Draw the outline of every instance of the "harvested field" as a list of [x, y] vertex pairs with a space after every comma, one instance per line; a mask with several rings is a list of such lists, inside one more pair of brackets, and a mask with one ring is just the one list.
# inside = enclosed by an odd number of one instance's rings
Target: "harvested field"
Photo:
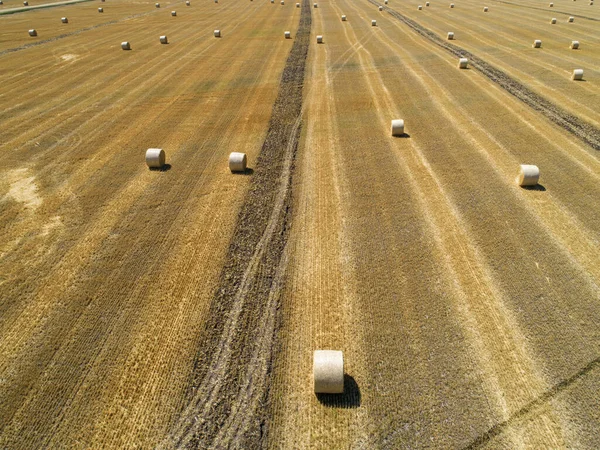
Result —
[[[92, 1], [1, 15], [2, 9], [22, 7], [20, 0], [6, 0], [0, 8], [0, 149], [4, 160], [0, 175], [0, 448], [564, 448], [595, 449], [600, 435], [600, 41], [597, 6], [562, 0], [553, 5], [527, 0], [481, 2], [463, 0], [453, 8], [434, 2], [419, 12], [417, 1], [331, 0], [279, 5], [268, 0], [169, 2]], [[316, 349], [344, 350], [345, 394], [314, 394], [311, 359]], [[522, 188], [515, 183], [520, 163], [539, 166], [541, 184]], [[144, 159], [147, 148], [164, 148], [167, 166], [149, 171]], [[227, 163], [232, 151], [246, 153], [250, 170], [232, 175]], [[404, 119], [405, 136], [391, 137], [390, 121]], [[585, 69], [583, 82], [569, 80], [574, 68]], [[460, 55], [469, 59], [469, 69], [457, 69]], [[578, 51], [568, 48], [573, 39], [582, 43]], [[542, 48], [532, 49], [533, 39], [543, 40]]]

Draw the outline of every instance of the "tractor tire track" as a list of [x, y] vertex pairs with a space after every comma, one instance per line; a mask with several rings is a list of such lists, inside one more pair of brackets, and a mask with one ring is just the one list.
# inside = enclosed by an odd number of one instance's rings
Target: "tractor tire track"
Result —
[[287, 243], [292, 213], [292, 178], [301, 129], [302, 100], [305, 69], [309, 45], [311, 22], [310, 2], [304, 0], [297, 34], [282, 75], [278, 96], [273, 106], [269, 129], [258, 158], [250, 189], [242, 205], [216, 293], [212, 302], [190, 379], [191, 385], [188, 402], [166, 441], [161, 444], [163, 448], [196, 448], [219, 447], [249, 448], [266, 447], [268, 434], [268, 408], [272, 364], [279, 325], [279, 305], [287, 260]]
[[595, 150], [600, 150], [600, 129], [565, 111], [561, 108], [537, 94], [499, 69], [494, 67], [479, 57], [455, 45], [449, 43], [436, 34], [421, 25], [415, 21], [384, 5], [379, 4], [376, 0], [368, 0], [372, 5], [383, 6], [386, 11], [395, 18], [403, 22], [416, 32], [455, 56], [468, 58], [470, 67], [476, 69], [490, 80], [526, 104], [542, 114], [551, 121], [575, 136]]

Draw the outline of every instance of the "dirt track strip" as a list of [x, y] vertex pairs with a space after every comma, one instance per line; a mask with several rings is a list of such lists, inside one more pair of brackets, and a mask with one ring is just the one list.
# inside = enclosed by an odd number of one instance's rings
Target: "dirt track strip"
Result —
[[306, 61], [309, 45], [311, 18], [310, 2], [303, 0], [299, 29], [284, 69], [277, 98], [274, 104], [268, 132], [258, 158], [250, 189], [240, 211], [218, 288], [211, 305], [190, 382], [189, 400], [162, 447], [193, 448], [220, 447], [253, 448], [266, 446], [268, 429], [267, 416], [271, 370], [279, 318], [279, 303], [287, 257], [286, 246], [290, 227], [292, 199], [291, 195], [292, 177], [301, 128], [302, 94]]
[[563, 110], [559, 107], [532, 91], [499, 69], [492, 66], [477, 56], [455, 45], [449, 43], [436, 34], [409, 18], [373, 0], [367, 0], [372, 4], [383, 7], [392, 16], [403, 22], [419, 34], [456, 56], [469, 58], [469, 66], [479, 71], [489, 79], [520, 100], [540, 113], [553, 122], [574, 135], [596, 150], [600, 150], [600, 130]]

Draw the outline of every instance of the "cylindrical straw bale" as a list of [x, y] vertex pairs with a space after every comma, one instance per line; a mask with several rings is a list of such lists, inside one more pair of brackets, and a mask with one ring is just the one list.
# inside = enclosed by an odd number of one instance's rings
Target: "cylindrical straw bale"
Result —
[[533, 186], [538, 184], [540, 172], [538, 167], [534, 165], [524, 165], [520, 165], [519, 173], [516, 179], [517, 184], [520, 186]]
[[171, 11], [171, 16], [173, 16], [173, 17], [177, 15], [177, 12], [175, 11]]
[[342, 15], [341, 18], [342, 21], [347, 21], [347, 19], [346, 15]]
[[430, 6], [430, 2], [426, 2], [425, 5], [427, 7], [429, 7]]
[[146, 163], [149, 168], [162, 168], [165, 164], [165, 153], [162, 149], [156, 148], [151, 148], [146, 151]]
[[448, 32], [447, 35], [447, 40], [454, 40], [454, 32]]
[[316, 3], [314, 3], [313, 6], [314, 8], [318, 8], [318, 4]]
[[450, 4], [450, 8], [454, 8], [455, 5], [452, 3]]
[[376, 20], [372, 20], [371, 23], [371, 25], [375, 27], [376, 25], [377, 27], [377, 23]]
[[68, 24], [68, 18], [66, 17], [62, 17], [61, 20], [61, 22], [66, 24], [67, 22]]
[[572, 76], [572, 80], [583, 80], [583, 69], [575, 69], [573, 72]]
[[418, 10], [422, 10], [422, 6], [420, 4], [418, 7]]
[[549, 7], [553, 7], [554, 5], [555, 4], [551, 3], [550, 2]]
[[30, 29], [28, 32], [31, 37], [33, 37], [37, 36], [37, 31], [34, 29]]
[[404, 120], [400, 119], [396, 119], [391, 121], [391, 132], [392, 136], [400, 136], [404, 135]]
[[98, 10], [99, 13], [103, 13], [103, 8], [101, 7], [99, 7]]
[[386, 6], [388, 4], [388, 0], [385, 0], [384, 3]]
[[557, 20], [556, 18], [552, 18], [550, 23], [552, 24], [556, 24]]
[[484, 7], [483, 10], [483, 12], [488, 12], [488, 7]]
[[284, 5], [284, 3], [285, 5], [284, 0], [281, 0], [280, 3], [280, 5]]
[[229, 168], [231, 172], [245, 172], [247, 165], [247, 158], [245, 153], [236, 152], [232, 152], [229, 156]]
[[315, 393], [338, 394], [344, 392], [344, 367], [343, 352], [334, 350], [314, 350], [313, 370], [314, 389]]
[[273, 4], [274, 4], [274, 0], [270, 0], [270, 3]]
[[214, 31], [214, 37], [219, 38], [221, 37], [221, 30], [217, 29], [215, 30]]
[[155, 7], [158, 8], [160, 8], [160, 3], [155, 3]]
[[534, 40], [534, 41], [532, 45], [533, 48], [541, 48], [542, 42], [541, 40]]
[[285, 39], [291, 39], [291, 32], [289, 31], [285, 31], [284, 34]]
[[159, 39], [161, 44], [168, 44], [168, 39], [166, 35], [161, 35]]
[[383, 7], [381, 6], [379, 6], [378, 9], [379, 11], [383, 11]]
[[575, 22], [574, 21], [574, 16], [573, 18], [572, 16], [568, 18], [568, 22], [571, 23]]
[[579, 41], [572, 41], [570, 47], [572, 49], [579, 49]]
[[191, 4], [192, 3], [188, 0], [186, 2], [186, 6], [190, 6]]
[[460, 58], [459, 61], [459, 66], [457, 66], [461, 69], [467, 69], [468, 67], [468, 59], [466, 58]]
[[23, 4], [24, 6], [28, 6], [28, 1], [24, 1]]
[[299, 8], [300, 8], [300, 3], [296, 3], [296, 7]]
[[129, 42], [127, 41], [125, 41], [121, 43], [121, 48], [124, 50], [131, 50], [131, 47]]
[[323, 37], [322, 35], [318, 35], [316, 36], [317, 42], [318, 44], [322, 44], [323, 42]]

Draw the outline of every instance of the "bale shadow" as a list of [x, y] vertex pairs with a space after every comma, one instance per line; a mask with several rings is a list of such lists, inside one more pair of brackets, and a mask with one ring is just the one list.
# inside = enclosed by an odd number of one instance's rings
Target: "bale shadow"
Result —
[[316, 395], [319, 402], [325, 406], [335, 408], [344, 408], [346, 409], [359, 407], [361, 402], [361, 396], [360, 389], [354, 378], [348, 374], [344, 374], [344, 394], [324, 394], [320, 393]]
[[395, 136], [393, 136], [394, 138], [403, 139], [410, 138], [410, 134], [406, 133], [403, 133], [403, 134]]
[[232, 172], [233, 175], [244, 176], [249, 176], [253, 174], [254, 172], [255, 171], [251, 168], [248, 168], [248, 167], [242, 172]]
[[170, 170], [172, 166], [169, 164], [165, 164], [165, 165], [159, 168], [150, 168], [150, 171], [163, 172], [169, 171]]
[[546, 189], [543, 185], [539, 184], [535, 184], [537, 185], [527, 186], [521, 186], [523, 189], [531, 191], [538, 191], [542, 192], [546, 191]]

